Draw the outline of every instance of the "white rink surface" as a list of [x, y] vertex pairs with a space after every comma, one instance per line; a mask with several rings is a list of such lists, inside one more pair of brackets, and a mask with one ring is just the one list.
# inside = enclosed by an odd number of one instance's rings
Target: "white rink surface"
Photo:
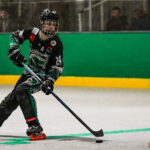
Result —
[[[84, 133], [89, 133], [89, 131], [72, 116], [52, 95], [48, 96], [44, 95], [41, 91], [40, 93], [34, 94], [37, 102], [38, 112], [39, 119], [44, 130], [48, 137], [55, 136], [60, 136], [61, 138], [50, 139], [38, 141], [31, 141], [27, 140], [25, 132], [27, 128], [26, 124], [19, 106], [12, 114], [4, 123], [0, 130], [0, 150], [25, 150], [29, 149], [34, 150], [92, 150], [149, 150], [148, 144], [150, 141], [150, 131], [132, 132], [126, 133], [113, 134], [106, 134], [102, 137], [103, 143], [95, 143], [96, 138], [92, 135], [88, 136], [84, 136]], [[96, 88], [74, 87], [55, 87], [55, 93], [87, 124], [94, 130], [98, 130], [103, 128], [104, 132], [113, 131], [140, 129], [150, 128], [150, 90], [146, 89], [130, 89], [108, 88]], [[13, 88], [13, 86], [7, 85], [0, 85], [0, 102]], [[29, 143], [15, 144], [10, 142], [12, 142], [21, 140], [25, 137], [25, 142]], [[76, 137], [63, 138], [62, 135], [68, 135], [70, 134], [75, 134]], [[7, 142], [9, 144], [1, 144]]]

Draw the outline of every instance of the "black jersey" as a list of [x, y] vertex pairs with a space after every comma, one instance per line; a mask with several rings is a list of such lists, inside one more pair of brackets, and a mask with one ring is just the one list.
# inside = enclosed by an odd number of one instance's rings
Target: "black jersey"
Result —
[[57, 36], [54, 37], [44, 41], [41, 39], [39, 34], [40, 30], [37, 28], [31, 28], [33, 29], [28, 29], [20, 31], [19, 30], [13, 33], [11, 37], [12, 42], [10, 44], [11, 47], [15, 46], [19, 46], [21, 44], [26, 40], [29, 40], [30, 42], [30, 48], [29, 61], [29, 65], [33, 71], [43, 73], [49, 75], [54, 81], [58, 78], [61, 73], [63, 69], [63, 46], [61, 41], [59, 37]]

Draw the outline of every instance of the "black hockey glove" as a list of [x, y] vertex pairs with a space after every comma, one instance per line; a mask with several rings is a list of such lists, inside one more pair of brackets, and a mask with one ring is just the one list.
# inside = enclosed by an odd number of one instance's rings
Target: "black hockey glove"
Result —
[[53, 84], [54, 86], [54, 82], [52, 80], [48, 79], [44, 81], [43, 80], [42, 87], [41, 88], [43, 92], [47, 95], [51, 94], [51, 90], [52, 92], [54, 88]]
[[23, 67], [22, 63], [23, 63], [27, 62], [26, 58], [22, 55], [17, 47], [13, 47], [15, 48], [11, 48], [8, 52], [8, 56], [16, 66]]

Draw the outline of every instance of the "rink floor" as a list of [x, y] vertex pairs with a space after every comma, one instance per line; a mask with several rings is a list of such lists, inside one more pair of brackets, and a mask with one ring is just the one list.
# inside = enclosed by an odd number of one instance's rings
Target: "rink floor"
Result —
[[[45, 95], [41, 92], [34, 94], [37, 102], [38, 112], [39, 119], [44, 129], [44, 131], [47, 135], [47, 139], [39, 141], [30, 141], [25, 133], [27, 126], [24, 119], [21, 111], [19, 107], [17, 108], [3, 125], [0, 129], [0, 150], [28, 150], [26, 149], [38, 150], [84, 150], [149, 150], [148, 144], [150, 140], [150, 90], [144, 89], [130, 89], [108, 88], [102, 88], [68, 87], [55, 87], [55, 91], [64, 102], [85, 122], [94, 130], [98, 130], [102, 128], [104, 131], [105, 136], [101, 138], [97, 138], [90, 134], [88, 130], [71, 115], [52, 95], [48, 96]], [[0, 102], [13, 88], [13, 86], [7, 85], [0, 85]], [[97, 143], [94, 141], [99, 139], [103, 140], [103, 143]]]

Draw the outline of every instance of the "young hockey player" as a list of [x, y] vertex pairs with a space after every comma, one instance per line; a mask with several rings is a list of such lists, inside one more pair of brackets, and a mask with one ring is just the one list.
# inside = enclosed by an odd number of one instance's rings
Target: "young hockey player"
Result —
[[8, 52], [9, 57], [14, 64], [20, 67], [23, 67], [22, 63], [26, 63], [26, 58], [20, 53], [19, 49], [19, 45], [23, 43], [26, 39], [30, 41], [30, 48], [29, 61], [28, 65], [39, 77], [43, 79], [43, 83], [41, 84], [31, 75], [25, 70], [15, 86], [12, 92], [6, 96], [4, 100], [0, 103], [0, 127], [3, 123], [17, 107], [19, 105], [22, 111], [27, 124], [29, 128], [28, 128], [26, 132], [29, 137], [33, 140], [46, 138], [46, 136], [43, 132], [43, 129], [38, 119], [37, 112], [36, 103], [34, 98], [32, 94], [40, 90], [42, 90], [46, 95], [50, 94], [53, 89], [54, 83], [58, 78], [61, 74], [63, 69], [63, 60], [62, 62], [63, 54], [63, 47], [61, 41], [57, 35], [58, 29], [58, 15], [56, 11], [52, 11], [48, 9], [44, 9], [41, 14], [40, 17], [41, 29], [35, 28], [27, 29], [20, 31], [13, 32], [11, 36], [10, 49]]

